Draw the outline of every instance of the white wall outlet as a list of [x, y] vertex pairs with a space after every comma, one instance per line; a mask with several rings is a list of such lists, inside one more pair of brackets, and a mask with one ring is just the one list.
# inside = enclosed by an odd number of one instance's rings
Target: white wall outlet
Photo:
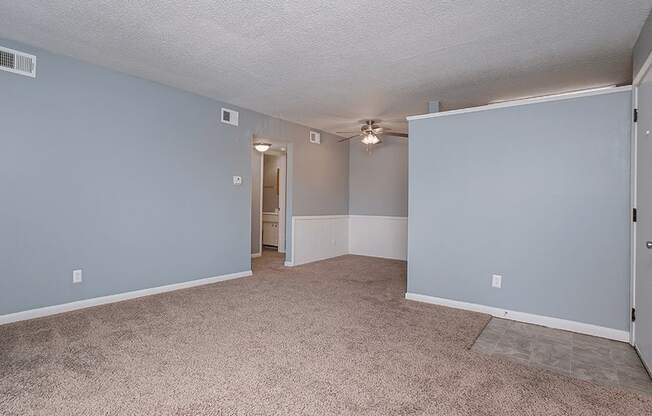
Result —
[[241, 185], [242, 183], [242, 177], [240, 176], [233, 176], [233, 184], [236, 185]]
[[310, 131], [309, 138], [309, 142], [315, 144], [320, 144], [321, 140], [320, 137], [321, 137], [319, 132], [314, 131]]
[[492, 287], [497, 288], [501, 288], [502, 282], [502, 275], [496, 274], [492, 274]]
[[80, 269], [78, 269], [73, 271], [73, 283], [81, 283], [82, 281], [82, 270]]

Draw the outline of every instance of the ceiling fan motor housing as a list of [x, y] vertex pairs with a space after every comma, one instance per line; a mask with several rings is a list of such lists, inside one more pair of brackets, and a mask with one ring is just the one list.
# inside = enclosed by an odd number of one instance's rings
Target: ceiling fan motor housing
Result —
[[[345, 138], [339, 141], [342, 142], [347, 141], [355, 137], [361, 137], [364, 144], [373, 144], [382, 143], [381, 136], [384, 135], [402, 137], [408, 138], [407, 133], [392, 133], [390, 128], [386, 129], [377, 124], [381, 120], [361, 120], [362, 124], [360, 128], [360, 134]], [[349, 131], [350, 132], [337, 132], [340, 133], [353, 133]]]

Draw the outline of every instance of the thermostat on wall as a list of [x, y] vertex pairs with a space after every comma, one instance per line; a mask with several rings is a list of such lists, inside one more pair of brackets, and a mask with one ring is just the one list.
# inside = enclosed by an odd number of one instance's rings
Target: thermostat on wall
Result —
[[320, 144], [320, 133], [315, 131], [310, 131], [309, 142], [315, 144]]
[[221, 111], [221, 121], [226, 124], [229, 124], [234, 126], [238, 126], [238, 119], [239, 113], [236, 111], [224, 108], [222, 108]]

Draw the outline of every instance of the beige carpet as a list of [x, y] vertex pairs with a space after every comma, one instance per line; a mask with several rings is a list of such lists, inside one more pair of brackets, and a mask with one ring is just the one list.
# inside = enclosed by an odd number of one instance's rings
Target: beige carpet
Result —
[[278, 259], [264, 257], [255, 263], [255, 276], [251, 277], [0, 327], [0, 413], [5, 415], [508, 415], [652, 415], [651, 398], [596, 385], [474, 353], [468, 349], [489, 318], [485, 315], [405, 301], [405, 262], [346, 256], [290, 269], [275, 265]]

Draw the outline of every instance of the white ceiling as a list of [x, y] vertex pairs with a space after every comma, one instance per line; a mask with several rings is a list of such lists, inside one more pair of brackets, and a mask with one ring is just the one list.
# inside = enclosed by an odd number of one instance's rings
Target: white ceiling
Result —
[[372, 117], [391, 121], [426, 112], [428, 100], [440, 99], [446, 110], [511, 98], [628, 82], [631, 78], [631, 50], [652, 5], [652, 0], [475, 0], [396, 0], [392, 1], [350, 0], [239, 1], [225, 0], [0, 0], [0, 37], [9, 38], [241, 106], [328, 131], [349, 130], [360, 119]]

